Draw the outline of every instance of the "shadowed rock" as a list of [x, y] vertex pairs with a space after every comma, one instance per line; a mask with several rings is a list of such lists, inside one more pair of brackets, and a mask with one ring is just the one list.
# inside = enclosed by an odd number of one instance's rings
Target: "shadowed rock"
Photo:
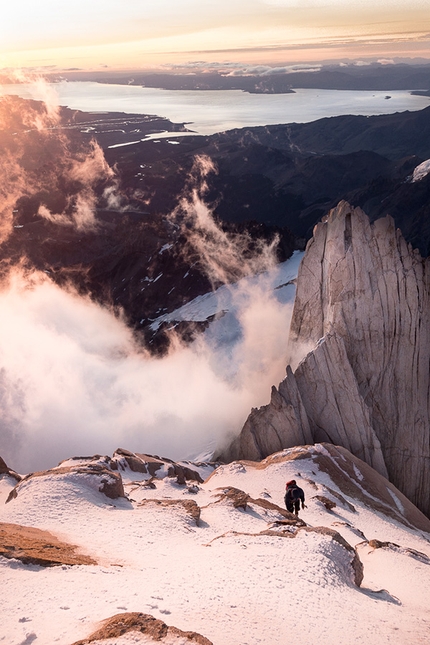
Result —
[[11, 477], [17, 481], [21, 481], [21, 475], [20, 475], [8, 467], [4, 460], [3, 460], [1, 456], [0, 457], [0, 476], [3, 475], [7, 475]]

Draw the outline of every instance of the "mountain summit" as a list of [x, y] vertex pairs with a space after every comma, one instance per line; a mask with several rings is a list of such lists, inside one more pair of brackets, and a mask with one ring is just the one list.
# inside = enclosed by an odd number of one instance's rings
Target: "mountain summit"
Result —
[[251, 412], [240, 435], [225, 453], [224, 458], [260, 459], [278, 450], [302, 443], [326, 441], [343, 446], [387, 477], [426, 514], [430, 514], [427, 484], [429, 476], [429, 361], [430, 339], [429, 300], [429, 260], [423, 260], [417, 251], [408, 245], [390, 217], [379, 219], [372, 226], [363, 211], [342, 201], [314, 230], [299, 270], [289, 343], [290, 366], [278, 389], [273, 388], [270, 404]]

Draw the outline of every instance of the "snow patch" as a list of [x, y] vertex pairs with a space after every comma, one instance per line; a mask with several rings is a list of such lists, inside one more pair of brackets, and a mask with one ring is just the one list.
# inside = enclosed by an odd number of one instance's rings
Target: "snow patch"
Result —
[[364, 476], [361, 472], [357, 467], [356, 464], [353, 464], [353, 468], [356, 478], [361, 481], [364, 480]]
[[[155, 488], [149, 488], [139, 481], [123, 481], [126, 491], [134, 501], [103, 504], [90, 488], [54, 475], [33, 480], [34, 494], [20, 495], [6, 505], [0, 505], [0, 521], [42, 528], [77, 545], [101, 564], [93, 566], [36, 567], [0, 557], [1, 578], [6, 592], [0, 597], [1, 635], [6, 644], [19, 645], [33, 632], [41, 643], [66, 645], [91, 635], [103, 620], [124, 611], [148, 613], [184, 631], [196, 631], [216, 645], [245, 645], [298, 643], [312, 645], [320, 641], [354, 645], [358, 643], [404, 645], [414, 632], [414, 642], [427, 642], [430, 625], [428, 612], [430, 537], [396, 522], [381, 513], [374, 513], [361, 501], [345, 495], [356, 511], [338, 507], [335, 514], [329, 514], [313, 498], [315, 491], [311, 481], [337, 489], [328, 475], [320, 473], [311, 454], [323, 451], [323, 445], [308, 450], [311, 457], [281, 461], [285, 451], [262, 463], [238, 462], [218, 468], [193, 494], [170, 477], [154, 480]], [[351, 544], [363, 535], [402, 546], [398, 548], [371, 549], [366, 541], [358, 547], [366, 576], [359, 591], [352, 581], [351, 552], [330, 535], [306, 529], [272, 534], [282, 525], [275, 511], [250, 502], [246, 509], [234, 507], [228, 499], [218, 502], [222, 489], [236, 488], [255, 498], [270, 495], [270, 502], [282, 508], [286, 480], [294, 478], [306, 492], [306, 507], [299, 515], [310, 527], [327, 527], [338, 532]], [[141, 634], [133, 631], [112, 641], [116, 643], [145, 643]], [[187, 510], [195, 508], [200, 507], [199, 526]], [[210, 472], [211, 464], [200, 464], [202, 471]], [[411, 550], [425, 555], [416, 558]], [[195, 471], [195, 464], [183, 462]]]
[[404, 514], [404, 507], [399, 499], [392, 490], [388, 487], [387, 486], [387, 490], [390, 495], [392, 498], [396, 506], [401, 513]]
[[430, 173], [430, 159], [428, 159], [417, 166], [414, 170], [412, 176], [411, 182], [413, 183], [421, 180], [427, 175]]

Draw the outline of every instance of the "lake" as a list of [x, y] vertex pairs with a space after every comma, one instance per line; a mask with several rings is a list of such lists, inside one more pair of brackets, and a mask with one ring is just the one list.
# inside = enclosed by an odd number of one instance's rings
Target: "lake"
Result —
[[[210, 134], [236, 128], [297, 122], [302, 123], [326, 117], [350, 114], [366, 116], [399, 112], [407, 110], [413, 111], [422, 109], [430, 105], [429, 97], [413, 96], [408, 90], [390, 92], [335, 90], [298, 89], [293, 94], [251, 94], [238, 90], [187, 90], [167, 90], [135, 86], [104, 84], [92, 82], [64, 82], [50, 84], [48, 89], [54, 92], [60, 105], [89, 112], [102, 112], [115, 111], [163, 116], [176, 123], [187, 123], [189, 128], [200, 134]], [[43, 99], [46, 93], [43, 86], [24, 84], [20, 85], [0, 85], [0, 94], [16, 94], [25, 98]]]

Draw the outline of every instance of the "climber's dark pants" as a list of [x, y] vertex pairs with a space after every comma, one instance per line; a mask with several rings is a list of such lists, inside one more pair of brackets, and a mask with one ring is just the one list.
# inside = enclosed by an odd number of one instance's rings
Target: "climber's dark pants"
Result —
[[289, 513], [294, 513], [297, 515], [298, 515], [300, 508], [300, 500], [298, 500], [294, 502], [287, 502], [286, 505], [287, 511], [291, 512]]

